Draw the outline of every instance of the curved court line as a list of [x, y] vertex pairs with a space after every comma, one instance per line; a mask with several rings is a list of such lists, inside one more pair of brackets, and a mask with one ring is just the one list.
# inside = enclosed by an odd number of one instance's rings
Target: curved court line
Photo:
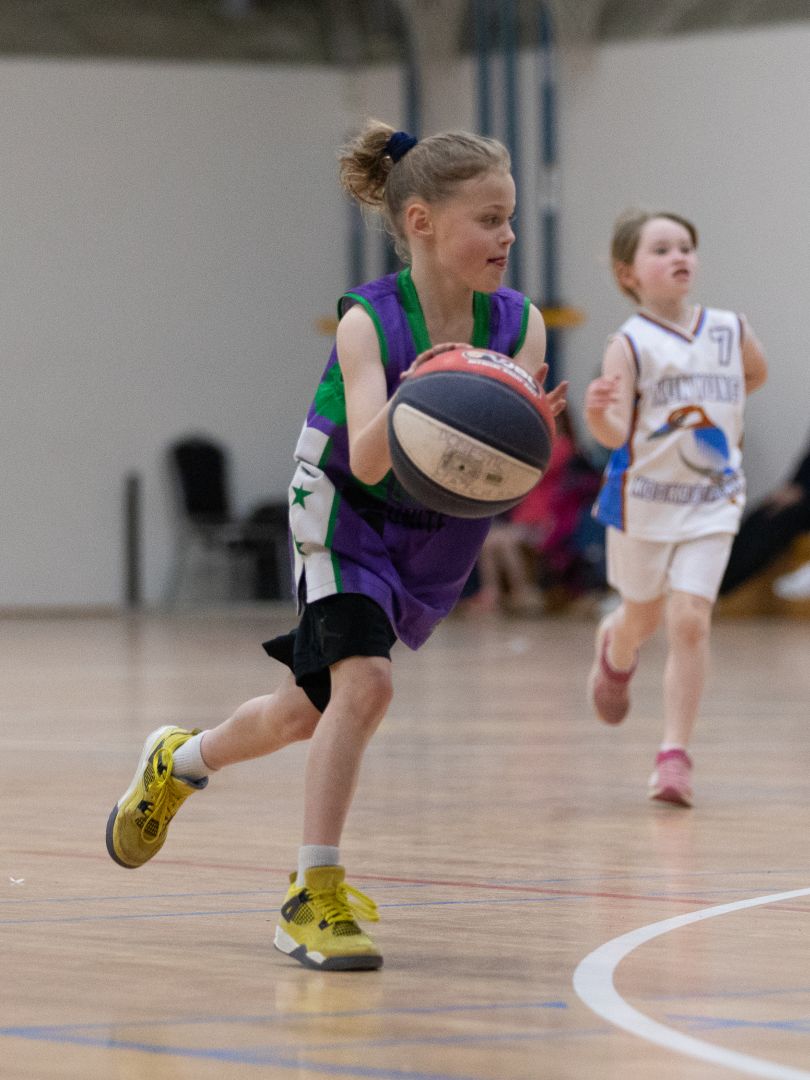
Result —
[[612, 976], [619, 963], [640, 945], [669, 932], [699, 921], [745, 909], [810, 895], [810, 887], [715, 906], [650, 924], [615, 938], [599, 947], [583, 959], [574, 972], [573, 985], [576, 993], [591, 1010], [612, 1024], [664, 1048], [749, 1075], [777, 1080], [810, 1080], [810, 1072], [736, 1052], [684, 1034], [652, 1019], [632, 1007], [615, 989]]

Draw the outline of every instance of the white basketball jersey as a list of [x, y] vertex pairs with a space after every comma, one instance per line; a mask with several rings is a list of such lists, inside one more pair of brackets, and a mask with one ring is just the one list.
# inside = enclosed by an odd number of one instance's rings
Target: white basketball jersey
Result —
[[741, 350], [743, 323], [735, 313], [698, 307], [690, 330], [662, 321], [642, 311], [629, 318], [619, 330], [633, 356], [637, 372], [636, 399], [628, 442], [611, 454], [594, 511], [597, 519], [639, 538], [670, 543], [716, 532], [737, 532], [745, 500], [745, 480], [740, 466], [745, 386]]

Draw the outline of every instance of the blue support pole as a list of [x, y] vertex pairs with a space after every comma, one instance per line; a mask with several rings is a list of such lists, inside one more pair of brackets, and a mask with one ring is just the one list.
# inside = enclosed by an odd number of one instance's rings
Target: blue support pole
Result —
[[480, 134], [487, 135], [492, 134], [492, 112], [490, 58], [491, 50], [489, 13], [490, 9], [489, 0], [473, 0], [474, 34], [476, 48], [477, 68], [477, 129]]
[[[404, 129], [418, 138], [421, 130], [421, 82], [413, 36], [407, 14], [402, 10], [400, 3], [395, 3], [399, 13], [399, 20], [403, 30], [402, 40], [403, 54], [403, 88], [402, 111]], [[399, 268], [400, 262], [388, 235], [383, 233], [383, 260], [386, 273], [394, 272]]]
[[[504, 99], [506, 143], [512, 159], [512, 170], [519, 194], [521, 190], [520, 174], [521, 170], [520, 107], [518, 60], [518, 0], [505, 0], [499, 6], [502, 30], [505, 95]], [[521, 257], [522, 249], [518, 235], [510, 254], [510, 278], [512, 287], [522, 292], [522, 276]]]
[[[538, 8], [538, 58], [541, 167], [538, 188], [540, 200], [540, 223], [542, 242], [541, 268], [541, 305], [549, 307], [559, 305], [558, 256], [557, 134], [554, 37], [551, 15], [545, 3], [539, 3]], [[550, 370], [548, 384], [553, 386], [560, 380], [559, 331], [551, 328], [548, 332], [547, 361]]]
[[401, 12], [402, 25], [404, 29], [403, 41], [404, 63], [403, 113], [405, 122], [405, 129], [418, 138], [420, 137], [422, 111], [421, 96], [421, 81], [414, 39], [408, 19], [404, 12]]
[[[396, 6], [402, 31], [403, 69], [402, 122], [405, 129], [419, 138], [421, 126], [421, 82], [413, 36], [408, 19], [397, 0], [389, 0]], [[347, 268], [349, 276], [349, 287], [357, 285], [367, 279], [366, 254], [368, 235], [361, 211], [351, 200], [348, 204], [346, 241], [347, 245]], [[399, 268], [399, 260], [387, 235], [383, 233], [382, 241], [382, 261], [385, 272], [392, 272]]]
[[362, 283], [366, 279], [365, 268], [365, 226], [360, 208], [353, 200], [349, 200], [347, 214], [347, 238], [349, 278], [348, 287], [354, 287]]

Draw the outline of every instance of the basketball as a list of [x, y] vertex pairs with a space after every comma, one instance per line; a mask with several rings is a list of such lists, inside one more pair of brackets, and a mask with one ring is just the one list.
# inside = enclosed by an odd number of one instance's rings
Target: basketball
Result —
[[464, 347], [442, 353], [421, 364], [395, 391], [388, 414], [388, 434], [394, 474], [407, 492], [429, 509], [461, 518], [480, 518], [500, 514], [520, 502], [543, 476], [550, 460], [555, 422], [543, 391], [535, 379], [511, 358], [492, 351]]

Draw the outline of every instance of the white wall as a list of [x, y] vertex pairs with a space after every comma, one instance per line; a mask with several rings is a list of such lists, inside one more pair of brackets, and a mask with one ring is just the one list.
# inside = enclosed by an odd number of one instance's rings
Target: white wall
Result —
[[[133, 468], [144, 476], [145, 597], [159, 601], [166, 580], [173, 538], [163, 457], [168, 441], [187, 429], [207, 429], [232, 448], [239, 509], [285, 492], [294, 442], [330, 344], [314, 327], [346, 285], [345, 208], [336, 182], [335, 149], [351, 126], [368, 112], [398, 122], [400, 80], [386, 69], [363, 73], [264, 66], [38, 62], [0, 61], [0, 356], [0, 460], [0, 607], [117, 604], [122, 596], [122, 476]], [[770, 386], [751, 402], [745, 455], [754, 497], [782, 477], [807, 438], [804, 314], [810, 240], [805, 191], [809, 169], [810, 25], [781, 27], [566, 50], [560, 56], [561, 252], [564, 299], [587, 310], [587, 325], [566, 335], [564, 348], [576, 414], [606, 337], [629, 311], [611, 282], [607, 254], [612, 219], [629, 203], [669, 206], [694, 218], [703, 233], [701, 300], [745, 311], [766, 346], [774, 367]], [[425, 68], [425, 131], [475, 124], [474, 71], [470, 62], [443, 62]], [[536, 245], [532, 239], [534, 182], [528, 167], [519, 191], [527, 264], [526, 287], [536, 295]], [[523, 66], [524, 163], [537, 143], [533, 64]]]
[[122, 477], [130, 469], [143, 474], [145, 585], [147, 600], [159, 600], [166, 580], [173, 536], [164, 461], [167, 442], [188, 429], [208, 430], [232, 449], [239, 509], [286, 492], [294, 443], [331, 343], [314, 330], [317, 317], [331, 314], [345, 280], [345, 210], [336, 180], [335, 152], [364, 101], [336, 71], [234, 66], [0, 62], [0, 352], [0, 458], [4, 464], [0, 498], [0, 606], [116, 604], [122, 598]]
[[619, 326], [630, 310], [612, 283], [608, 255], [612, 222], [627, 205], [674, 209], [695, 221], [701, 234], [701, 272], [696, 297], [708, 304], [745, 312], [771, 360], [771, 382], [749, 402], [744, 456], [752, 499], [781, 481], [810, 436], [805, 310], [810, 286], [810, 219], [807, 196], [810, 156], [807, 131], [810, 120], [810, 22], [787, 26], [642, 41], [566, 52], [563, 57], [561, 136], [563, 159], [563, 271], [567, 301], [586, 308], [588, 324], [567, 336], [566, 352], [577, 404], [599, 360], [607, 333]]

